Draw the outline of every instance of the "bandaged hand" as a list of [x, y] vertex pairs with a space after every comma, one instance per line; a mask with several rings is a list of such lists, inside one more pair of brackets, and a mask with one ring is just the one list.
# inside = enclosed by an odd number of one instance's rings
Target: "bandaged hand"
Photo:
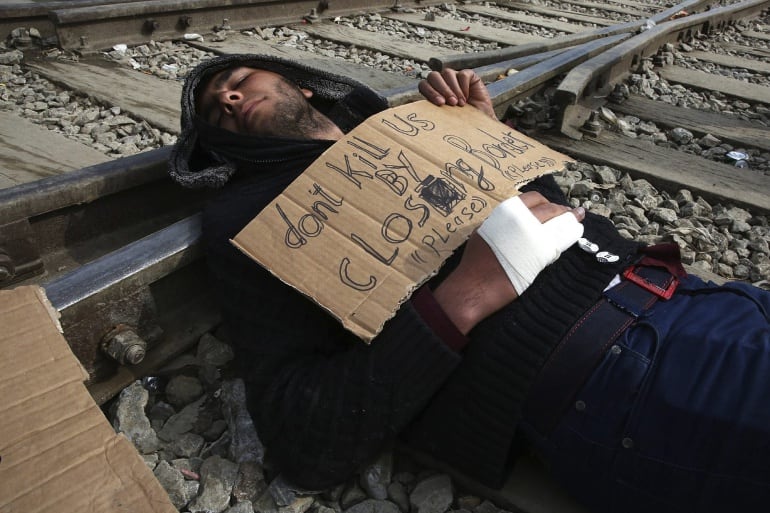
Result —
[[583, 234], [583, 226], [571, 211], [567, 211], [542, 223], [522, 201], [518, 195], [499, 204], [479, 228], [478, 233], [489, 246], [518, 294], [521, 295], [532, 283], [540, 272], [547, 266], [557, 260], [561, 253], [575, 243]]

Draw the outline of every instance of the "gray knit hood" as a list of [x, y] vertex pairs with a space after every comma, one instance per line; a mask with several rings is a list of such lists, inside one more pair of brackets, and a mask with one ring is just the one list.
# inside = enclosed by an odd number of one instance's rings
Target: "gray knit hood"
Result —
[[[246, 54], [231, 54], [217, 57], [200, 64], [188, 74], [183, 87], [181, 99], [181, 132], [169, 158], [169, 175], [177, 182], [186, 187], [222, 187], [242, 164], [249, 161], [248, 157], [225, 152], [201, 139], [200, 128], [203, 121], [195, 112], [195, 90], [209, 77], [227, 68], [238, 66], [247, 66], [279, 73], [303, 88], [313, 91], [311, 103], [329, 117], [346, 133], [369, 116], [387, 107], [387, 100], [367, 86], [352, 79], [333, 74], [282, 58], [264, 55]], [[308, 141], [269, 137], [262, 137], [232, 134], [241, 144], [254, 148], [264, 148], [266, 152], [279, 150], [285, 152], [299, 147]]]

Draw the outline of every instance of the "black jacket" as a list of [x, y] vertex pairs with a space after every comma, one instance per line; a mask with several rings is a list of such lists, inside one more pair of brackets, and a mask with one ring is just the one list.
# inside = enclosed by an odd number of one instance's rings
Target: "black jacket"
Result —
[[[250, 410], [274, 466], [297, 484], [309, 488], [324, 488], [342, 482], [398, 435], [492, 487], [501, 484], [523, 403], [531, 383], [554, 346], [584, 311], [595, 303], [609, 280], [633, 258], [638, 245], [620, 237], [609, 220], [589, 213], [584, 223], [585, 237], [622, 258], [615, 264], [598, 264], [594, 256], [572, 247], [542, 273], [521, 297], [476, 327], [462, 353], [454, 351], [435, 334], [408, 300], [369, 346], [362, 343], [321, 308], [267, 272], [228, 242], [298, 175], [332, 143], [328, 142], [240, 138], [222, 148], [205, 148], [200, 136], [201, 124], [195, 121], [193, 91], [205, 76], [234, 63], [274, 69], [315, 90], [327, 114], [342, 127], [350, 128], [355, 122], [384, 107], [384, 100], [371, 90], [342, 77], [312, 71], [288, 61], [270, 57], [228, 55], [197, 67], [188, 78], [182, 95], [182, 134], [168, 165], [171, 176], [184, 186], [224, 186], [205, 208], [203, 227], [205, 250], [213, 282], [247, 387]], [[543, 177], [524, 187], [542, 192], [550, 201], [565, 202], [553, 178]], [[433, 287], [452, 269], [463, 248], [458, 250], [426, 286]]]
[[[314, 303], [264, 270], [228, 242], [305, 167], [304, 163], [295, 170], [266, 176], [257, 174], [230, 182], [205, 210], [203, 230], [208, 263], [249, 393], [249, 406], [259, 434], [277, 468], [303, 487], [322, 488], [341, 482], [398, 435], [493, 487], [502, 483], [505, 466], [529, 386], [551, 350], [578, 317], [599, 299], [602, 289], [619, 269], [630, 261], [637, 245], [620, 238], [608, 220], [589, 213], [584, 223], [586, 238], [623, 257], [617, 265], [598, 264], [593, 256], [573, 247], [544, 271], [519, 299], [476, 327], [462, 353], [453, 352], [430, 329], [408, 301], [369, 346], [363, 344]], [[552, 177], [542, 177], [526, 187], [554, 200], [565, 201]], [[454, 267], [452, 259], [428, 285], [434, 286]]]

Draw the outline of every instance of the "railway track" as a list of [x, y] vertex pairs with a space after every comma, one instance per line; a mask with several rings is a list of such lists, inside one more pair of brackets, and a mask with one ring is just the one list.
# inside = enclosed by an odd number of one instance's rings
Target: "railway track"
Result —
[[[0, 29], [8, 36], [1, 94], [0, 233], [0, 288], [39, 282], [61, 314], [65, 336], [91, 377], [89, 387], [97, 402], [106, 402], [130, 382], [148, 374], [189, 347], [220, 322], [215, 305], [210, 304], [199, 243], [199, 209], [207, 193], [179, 190], [165, 175], [165, 161], [178, 128], [180, 79], [196, 63], [215, 54], [250, 52], [282, 55], [352, 76], [383, 92], [394, 106], [417, 98], [416, 81], [430, 69], [472, 67], [488, 82], [498, 114], [537, 139], [583, 163], [613, 169], [635, 180], [644, 179], [673, 199], [682, 188], [711, 205], [725, 205], [749, 213], [749, 227], [767, 247], [770, 190], [770, 1], [751, 0], [720, 5], [694, 0], [671, 6], [652, 1], [432, 2], [296, 2], [232, 1], [223, 6], [214, 0], [113, 2], [87, 1], [0, 6]], [[758, 283], [770, 277], [769, 255], [743, 246], [741, 259], [752, 260], [752, 272], [736, 277]], [[598, 179], [581, 200], [608, 214], [612, 186]], [[34, 94], [41, 90], [55, 101], [43, 106]], [[697, 268], [701, 274], [724, 270], [715, 262], [711, 269]], [[694, 243], [679, 226], [681, 244]], [[133, 146], [118, 142], [133, 135]], [[103, 133], [123, 129], [116, 137]], [[690, 140], [677, 143], [674, 134]], [[629, 223], [627, 215], [614, 220]]]

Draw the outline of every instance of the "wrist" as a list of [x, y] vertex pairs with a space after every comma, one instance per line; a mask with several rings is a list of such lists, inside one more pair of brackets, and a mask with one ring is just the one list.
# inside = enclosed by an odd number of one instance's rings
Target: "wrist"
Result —
[[454, 271], [434, 290], [433, 295], [436, 301], [451, 321], [463, 335], [467, 335], [477, 324], [507, 304], [516, 299], [517, 293], [508, 280], [492, 279], [493, 273], [478, 272], [474, 269], [463, 268], [462, 264]]

